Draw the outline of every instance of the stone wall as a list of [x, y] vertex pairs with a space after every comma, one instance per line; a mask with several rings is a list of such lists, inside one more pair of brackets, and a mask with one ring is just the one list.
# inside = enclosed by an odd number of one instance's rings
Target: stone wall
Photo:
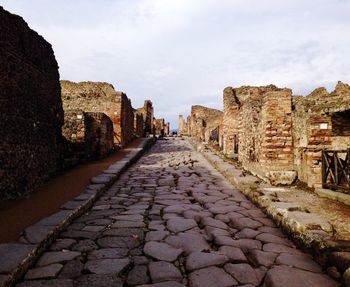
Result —
[[187, 124], [189, 125], [189, 135], [196, 137], [198, 141], [202, 141], [209, 142], [211, 139], [212, 131], [219, 127], [222, 120], [223, 113], [219, 110], [213, 109], [198, 105], [191, 106], [191, 116], [190, 120]]
[[66, 157], [76, 157], [80, 163], [88, 160], [94, 160], [104, 158], [113, 150], [114, 140], [113, 124], [110, 118], [103, 113], [84, 112], [80, 110], [71, 110], [69, 111], [65, 111], [65, 123], [62, 130], [64, 136], [67, 141]]
[[113, 123], [114, 135], [114, 143], [118, 146], [122, 147], [131, 141], [134, 136], [134, 112], [130, 100], [123, 92], [116, 92], [111, 84], [100, 82], [86, 82], [76, 83], [68, 81], [61, 81], [63, 106], [65, 110], [73, 110], [80, 109], [86, 112], [101, 112], [110, 117]]
[[291, 101], [292, 95], [290, 89], [280, 89], [272, 85], [260, 87], [252, 87], [246, 86], [234, 89], [229, 87], [224, 90], [224, 153], [231, 158], [235, 155], [245, 168], [262, 177], [268, 179], [273, 183], [289, 183], [293, 181], [295, 177], [295, 172], [293, 172], [293, 162], [292, 139], [291, 127], [292, 123], [291, 108]]
[[162, 137], [165, 136], [165, 121], [162, 117], [162, 119], [156, 119], [154, 123], [155, 127], [155, 135]]
[[143, 114], [136, 110], [134, 112], [134, 127], [135, 135], [138, 137], [143, 137], [144, 135], [144, 127]]
[[137, 111], [142, 114], [143, 118], [144, 126], [144, 130], [145, 136], [151, 134], [153, 134], [154, 120], [154, 110], [152, 102], [150, 100], [146, 100], [144, 101], [144, 105], [142, 108], [138, 108]]
[[30, 29], [23, 19], [6, 11], [0, 6], [0, 132], [0, 199], [14, 198], [32, 191], [55, 174], [61, 167], [61, 151], [62, 143], [61, 128], [63, 124], [63, 113], [60, 90], [58, 67], [51, 45], [43, 38], [34, 31]]
[[318, 88], [306, 97], [293, 97], [293, 127], [294, 149], [294, 165], [300, 180], [306, 183], [311, 187], [322, 187], [322, 159], [321, 157], [322, 149], [341, 150], [350, 148], [350, 89], [349, 85], [339, 82], [332, 93], [328, 93], [325, 88]]
[[164, 132], [166, 137], [167, 136], [170, 134], [170, 124], [168, 121], [165, 125]]
[[184, 136], [188, 135], [188, 127], [182, 115], [179, 115], [179, 119], [178, 134], [180, 136]]

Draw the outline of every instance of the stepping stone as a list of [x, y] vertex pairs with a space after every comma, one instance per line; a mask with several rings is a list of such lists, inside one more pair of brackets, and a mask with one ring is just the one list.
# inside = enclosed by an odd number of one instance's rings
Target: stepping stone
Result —
[[172, 232], [176, 233], [181, 232], [197, 227], [197, 223], [192, 219], [186, 219], [176, 218], [172, 218], [174, 219], [169, 219], [167, 222], [167, 228]]
[[81, 253], [76, 251], [61, 251], [57, 252], [53, 251], [54, 252], [46, 252], [42, 255], [37, 264], [39, 266], [49, 265], [50, 264], [63, 262], [70, 261], [81, 255]]
[[114, 273], [118, 274], [122, 271], [130, 264], [130, 260], [127, 258], [123, 259], [107, 259], [91, 260], [86, 263], [84, 267], [86, 270], [92, 273], [99, 274], [107, 274]]
[[279, 286], [288, 287], [296, 287], [294, 286], [303, 287], [308, 287], [312, 286], [323, 287], [339, 287], [338, 283], [326, 275], [306, 271], [297, 269], [291, 267], [283, 266], [275, 266], [267, 272], [264, 282], [264, 286], [269, 287], [281, 287]]
[[154, 283], [166, 281], [177, 281], [181, 282], [182, 280], [182, 276], [179, 270], [172, 264], [167, 262], [161, 261], [159, 262], [151, 262], [149, 265], [149, 269], [151, 278]]
[[52, 264], [47, 266], [35, 268], [28, 271], [25, 277], [26, 280], [39, 279], [48, 278], [52, 278], [56, 277], [58, 273], [59, 273], [63, 266], [64, 265], [58, 264]]
[[232, 263], [224, 265], [224, 269], [232, 276], [241, 284], [251, 284], [255, 286], [257, 286], [260, 284], [260, 280], [256, 277], [255, 270], [248, 264], [243, 263], [241, 264], [230, 264]]
[[165, 243], [162, 243], [154, 241], [150, 241], [145, 244], [144, 249], [144, 253], [149, 256], [158, 260], [167, 261], [171, 262], [176, 260], [178, 257], [183, 251], [182, 249], [178, 249], [171, 246]]
[[218, 265], [222, 265], [228, 261], [228, 258], [224, 255], [214, 253], [198, 252], [193, 252], [187, 257], [186, 262], [186, 270], [191, 271], [211, 266]]
[[189, 278], [189, 286], [192, 287], [227, 287], [238, 284], [239, 283], [235, 280], [228, 274], [223, 270], [221, 268], [215, 267], [210, 267], [202, 269], [190, 273]]

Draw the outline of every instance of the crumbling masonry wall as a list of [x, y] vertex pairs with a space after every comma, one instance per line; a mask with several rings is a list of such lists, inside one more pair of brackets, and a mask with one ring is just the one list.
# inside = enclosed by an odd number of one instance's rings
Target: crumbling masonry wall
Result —
[[65, 111], [65, 123], [62, 130], [63, 135], [67, 141], [66, 147], [65, 156], [68, 159], [72, 157], [76, 158], [78, 162], [82, 162], [93, 159], [100, 159], [107, 156], [113, 150], [114, 140], [113, 123], [109, 117], [103, 113], [84, 112], [80, 110], [71, 110], [69, 111]]
[[143, 118], [144, 126], [144, 136], [148, 135], [146, 134], [152, 134], [153, 132], [154, 122], [154, 111], [152, 102], [150, 100], [146, 100], [144, 101], [144, 105], [142, 108], [138, 108], [137, 111], [142, 114]]
[[118, 146], [122, 147], [131, 141], [134, 136], [134, 112], [130, 100], [123, 92], [116, 92], [111, 84], [100, 82], [86, 82], [76, 83], [68, 81], [61, 81], [63, 106], [65, 110], [75, 110], [80, 109], [86, 112], [100, 112], [104, 113], [109, 117], [110, 117], [113, 123], [114, 135], [114, 143]]
[[213, 109], [198, 105], [191, 106], [191, 115], [190, 119], [187, 124], [189, 127], [189, 135], [197, 138], [197, 140], [202, 141], [209, 142], [213, 134], [212, 132], [219, 127], [222, 120], [223, 112], [216, 109]]
[[55, 174], [61, 167], [61, 147], [62, 143], [61, 130], [63, 123], [63, 113], [60, 90], [58, 67], [51, 45], [34, 31], [30, 29], [23, 19], [6, 11], [0, 6], [0, 132], [0, 199], [14, 198], [32, 191]]
[[300, 180], [306, 183], [310, 187], [322, 187], [322, 161], [321, 157], [322, 149], [341, 150], [350, 148], [350, 89], [349, 85], [339, 82], [332, 93], [328, 93], [325, 88], [318, 88], [306, 97], [293, 97], [293, 127], [294, 149], [294, 165]]
[[138, 110], [134, 110], [134, 129], [136, 137], [143, 137], [144, 135], [144, 126], [143, 115]]

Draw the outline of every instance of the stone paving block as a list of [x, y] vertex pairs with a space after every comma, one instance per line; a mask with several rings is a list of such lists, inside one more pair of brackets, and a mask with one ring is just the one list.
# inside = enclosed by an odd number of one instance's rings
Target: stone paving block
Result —
[[53, 234], [56, 227], [54, 226], [44, 226], [34, 225], [25, 229], [24, 234], [25, 239], [29, 242], [27, 243], [35, 244], [39, 243], [45, 240], [49, 237], [49, 234]]
[[302, 255], [303, 253], [297, 249], [295, 248], [289, 247], [285, 245], [278, 244], [272, 243], [267, 243], [263, 245], [263, 249], [262, 250], [264, 251], [278, 253], [286, 253], [298, 255]]
[[151, 231], [146, 234], [146, 239], [144, 240], [149, 241], [160, 241], [164, 239], [169, 233], [170, 232], [164, 231]]
[[273, 243], [285, 245], [290, 247], [294, 247], [294, 244], [286, 238], [282, 238], [268, 233], [263, 233], [256, 236], [256, 239], [264, 243]]
[[27, 280], [37, 279], [52, 278], [56, 277], [58, 273], [59, 273], [63, 266], [62, 264], [53, 264], [49, 265], [32, 269], [29, 270], [26, 275], [25, 278]]
[[17, 287], [73, 287], [73, 280], [65, 279], [52, 279], [50, 280], [41, 280], [29, 281], [25, 281], [15, 286]]
[[218, 252], [228, 257], [231, 262], [240, 263], [246, 262], [248, 261], [242, 250], [236, 247], [228, 246], [221, 246]]
[[181, 233], [180, 233], [176, 236], [168, 236], [165, 240], [165, 242], [177, 248], [180, 248], [184, 250], [187, 255], [191, 253], [192, 252], [209, 250], [210, 246], [205, 239], [201, 234]]
[[166, 281], [176, 281], [180, 282], [182, 281], [182, 277], [181, 273], [178, 268], [177, 268], [172, 264], [167, 262], [161, 261], [159, 262], [151, 262], [149, 265], [150, 277], [151, 275], [152, 282], [156, 283]]
[[225, 270], [234, 278], [241, 284], [251, 284], [255, 286], [257, 286], [260, 284], [260, 280], [256, 277], [255, 270], [248, 264], [243, 263], [237, 264], [233, 264], [229, 263], [224, 266]]
[[58, 277], [64, 279], [74, 279], [80, 276], [82, 276], [81, 275], [84, 265], [80, 260], [74, 260], [66, 263], [63, 267]]
[[178, 257], [183, 251], [183, 250], [179, 248], [175, 248], [165, 243], [158, 242], [154, 241], [150, 241], [145, 244], [144, 249], [144, 253], [149, 256], [158, 260], [168, 261], [170, 262], [175, 261]]
[[207, 267], [212, 266], [222, 265], [228, 261], [228, 257], [225, 256], [225, 255], [213, 253], [203, 252], [192, 252], [186, 259], [186, 270], [191, 271]]
[[54, 226], [62, 224], [65, 220], [66, 221], [69, 216], [71, 216], [72, 212], [73, 211], [67, 210], [62, 210], [50, 216], [43, 219], [36, 223], [36, 225], [41, 226]]
[[146, 227], [145, 223], [142, 221], [116, 221], [112, 226], [112, 228], [142, 228]]
[[[254, 238], [262, 232], [253, 229], [247, 228], [245, 228], [235, 234], [236, 239], [247, 238], [253, 239]], [[256, 239], [260, 240], [259, 238]]]
[[300, 269], [317, 273], [321, 273], [322, 271], [321, 267], [310, 258], [309, 256], [305, 255], [295, 255], [283, 253], [277, 257], [276, 262], [278, 264], [285, 265], [293, 267]]
[[152, 284], [141, 285], [137, 287], [184, 287], [186, 286], [178, 282], [174, 281], [166, 281], [168, 282], [164, 282]]
[[279, 286], [288, 287], [296, 287], [294, 286], [303, 287], [309, 287], [313, 286], [322, 287], [339, 287], [339, 284], [326, 275], [315, 273], [310, 272], [285, 266], [275, 266], [268, 271], [264, 281], [264, 287], [281, 287]]
[[228, 227], [224, 222], [217, 220], [214, 219], [210, 217], [204, 217], [206, 218], [202, 218], [201, 223], [202, 226], [209, 226], [217, 228], [226, 229], [228, 229]]
[[272, 252], [267, 252], [259, 250], [253, 249], [248, 251], [248, 257], [253, 264], [257, 267], [262, 266], [268, 267], [272, 266], [275, 261], [277, 254]]
[[202, 269], [190, 273], [189, 278], [189, 286], [192, 287], [214, 287], [212, 286], [221, 287], [227, 287], [238, 284], [238, 282], [222, 269], [217, 267], [210, 267]]
[[115, 259], [122, 258], [126, 257], [129, 250], [125, 248], [104, 248], [106, 249], [101, 249], [95, 250], [91, 252], [88, 254], [88, 258], [89, 260], [98, 259], [107, 259], [107, 258], [111, 259]]
[[35, 249], [35, 245], [20, 244], [16, 244], [18, 243], [12, 244], [13, 243], [9, 244], [0, 244], [0, 273], [9, 273], [23, 262], [28, 256]]
[[86, 252], [97, 249], [98, 247], [95, 243], [95, 242], [89, 239], [85, 239], [87, 240], [81, 240], [71, 248], [74, 251]]
[[96, 274], [108, 274], [113, 273], [118, 274], [122, 271], [130, 264], [130, 260], [127, 258], [123, 258], [125, 259], [104, 259], [90, 260], [85, 263], [84, 269], [85, 269], [90, 272]]
[[147, 270], [148, 270], [147, 266], [141, 265], [137, 265], [133, 267], [133, 268], [129, 273], [128, 275], [127, 282], [128, 285], [138, 285], [147, 283], [149, 281], [149, 277], [147, 274]]
[[113, 247], [120, 248], [125, 248], [132, 249], [137, 247], [141, 245], [141, 243], [138, 237], [104, 237], [102, 238], [97, 240], [97, 243], [100, 247], [105, 248], [115, 248]]
[[53, 251], [49, 252], [46, 252], [42, 255], [37, 264], [39, 266], [43, 266], [55, 263], [66, 262], [72, 260], [81, 255], [81, 253], [76, 251]]
[[74, 286], [85, 287], [123, 287], [123, 283], [122, 281], [117, 275], [113, 274], [91, 274], [89, 275], [85, 275], [80, 277], [74, 281]]
[[261, 223], [251, 219], [249, 218], [243, 217], [238, 219], [236, 218], [230, 218], [230, 226], [239, 230], [241, 230], [245, 228], [257, 229], [259, 227], [263, 225]]
[[171, 231], [172, 232], [177, 233], [185, 231], [195, 227], [197, 227], [197, 223], [192, 219], [180, 219], [173, 218], [175, 219], [169, 219], [167, 222], [167, 229]]
[[64, 249], [68, 249], [77, 242], [76, 240], [67, 238], [63, 238], [65, 239], [58, 239], [51, 245], [50, 250], [55, 251], [62, 251]]

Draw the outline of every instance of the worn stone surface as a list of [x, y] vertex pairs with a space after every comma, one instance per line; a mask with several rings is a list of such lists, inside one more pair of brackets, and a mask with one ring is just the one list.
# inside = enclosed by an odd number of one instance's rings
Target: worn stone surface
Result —
[[[170, 286], [246, 286], [282, 286], [279, 282], [294, 282], [297, 275], [301, 278], [296, 282], [302, 286], [338, 286], [335, 282], [322, 272], [320, 268], [310, 257], [299, 250], [265, 217], [264, 213], [251, 203], [195, 152], [187, 142], [178, 139], [158, 141], [152, 150], [126, 171], [96, 202], [91, 210], [70, 224], [53, 246], [53, 251], [45, 252], [33, 269], [42, 268], [41, 264], [59, 264], [63, 265], [58, 275], [53, 274], [53, 279], [69, 279], [77, 286]], [[33, 282], [26, 279], [25, 284]], [[278, 278], [283, 273], [283, 279]]]

